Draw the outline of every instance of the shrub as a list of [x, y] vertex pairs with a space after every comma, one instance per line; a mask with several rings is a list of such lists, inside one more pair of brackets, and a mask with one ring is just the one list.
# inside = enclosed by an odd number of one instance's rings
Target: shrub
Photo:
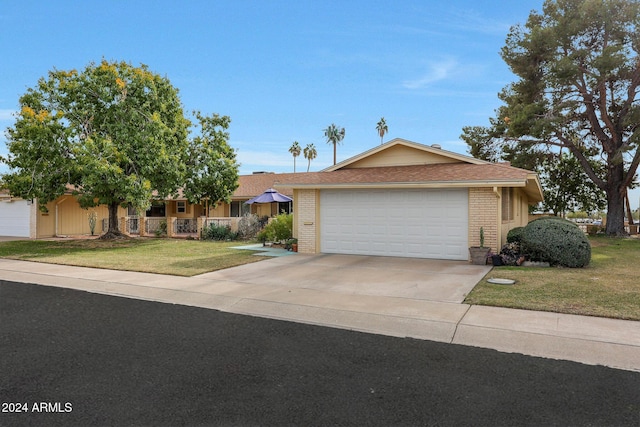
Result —
[[519, 242], [511, 242], [504, 245], [501, 249], [500, 254], [499, 254], [503, 264], [504, 265], [512, 266], [519, 265], [519, 261], [521, 257], [521, 250]]
[[231, 227], [227, 225], [220, 225], [213, 223], [202, 229], [201, 236], [201, 240], [217, 240], [219, 241], [236, 240], [239, 234], [231, 231]]
[[274, 218], [271, 222], [266, 225], [263, 230], [259, 232], [257, 236], [258, 240], [263, 242], [268, 241], [284, 241], [292, 238], [293, 215], [283, 213]]
[[524, 229], [521, 236], [521, 249], [532, 261], [548, 262], [552, 265], [557, 265], [575, 268], [586, 266], [591, 260], [591, 248], [587, 237], [573, 222], [556, 217], [546, 217], [537, 219], [529, 223]]
[[259, 219], [257, 215], [253, 214], [246, 214], [239, 220], [238, 227], [238, 234], [241, 238], [248, 239], [255, 237], [262, 227]]
[[508, 232], [507, 237], [507, 243], [520, 243], [522, 238], [522, 234], [524, 230], [524, 227], [515, 227]]

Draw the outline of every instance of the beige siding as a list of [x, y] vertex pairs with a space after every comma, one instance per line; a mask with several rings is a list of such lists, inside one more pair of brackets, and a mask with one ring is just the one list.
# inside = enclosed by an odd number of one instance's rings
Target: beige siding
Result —
[[317, 253], [319, 227], [317, 221], [319, 217], [317, 213], [318, 203], [318, 190], [294, 190], [294, 208], [296, 220], [294, 227], [294, 235], [298, 240], [298, 251], [301, 253]]
[[215, 208], [209, 208], [209, 217], [228, 217], [229, 215], [229, 205], [223, 202], [218, 204]]
[[499, 248], [500, 237], [499, 232], [501, 231], [498, 226], [499, 222], [500, 208], [500, 201], [498, 195], [494, 192], [492, 188], [469, 188], [469, 246], [479, 246], [480, 242], [480, 228], [484, 228], [485, 246], [495, 251]]
[[448, 157], [401, 145], [397, 145], [345, 166], [345, 168], [357, 168], [374, 167], [397, 166], [444, 163], [455, 163], [459, 161]]
[[184, 218], [192, 219], [203, 215], [203, 207], [200, 205], [193, 205], [186, 201], [184, 201], [185, 207], [186, 208], [185, 212], [178, 212], [178, 201], [168, 201], [166, 205], [166, 213], [167, 217]]
[[508, 205], [508, 207], [511, 211], [511, 214], [507, 217], [501, 215], [501, 246], [505, 244], [508, 232], [513, 228], [526, 226], [529, 221], [528, 209], [529, 203], [528, 197], [525, 192], [515, 187], [511, 193], [511, 200], [502, 200], [500, 205]]
[[40, 238], [53, 237], [55, 234], [55, 202], [51, 202], [46, 205], [48, 212], [42, 212], [36, 207], [37, 211], [36, 218], [36, 238]]
[[[102, 205], [87, 209], [82, 209], [74, 196], [63, 196], [53, 202], [54, 208], [49, 210], [49, 216], [54, 215], [54, 224], [57, 219], [57, 226], [54, 235], [62, 236], [71, 235], [79, 235], [90, 234], [90, 228], [88, 219], [90, 212], [94, 211], [97, 215], [97, 221], [95, 233], [99, 235], [102, 231], [102, 221], [108, 218], [108, 206]], [[127, 214], [127, 209], [120, 207], [118, 209], [118, 219], [124, 218]]]

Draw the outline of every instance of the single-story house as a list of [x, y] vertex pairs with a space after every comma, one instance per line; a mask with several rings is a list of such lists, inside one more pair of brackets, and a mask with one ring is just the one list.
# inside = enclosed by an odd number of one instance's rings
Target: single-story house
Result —
[[[394, 139], [319, 172], [278, 174], [261, 172], [239, 177], [239, 187], [233, 194], [231, 203], [192, 205], [180, 195], [173, 199], [156, 201], [141, 218], [132, 210], [119, 208], [120, 229], [132, 234], [151, 235], [164, 221], [170, 236], [195, 235], [205, 219], [237, 227], [237, 221], [246, 211], [262, 216], [274, 216], [282, 211], [294, 213], [294, 235], [298, 240], [298, 251], [304, 253], [338, 253], [462, 260], [469, 259], [468, 246], [479, 246], [480, 229], [484, 229], [485, 245], [496, 251], [504, 244], [509, 229], [528, 224], [528, 207], [543, 200], [539, 179], [535, 173], [505, 164], [487, 162], [464, 155], [401, 139]], [[81, 209], [75, 197], [69, 193], [47, 204], [48, 212], [38, 211], [37, 203], [11, 198], [6, 193], [0, 201], [0, 235], [15, 235], [36, 238], [89, 234], [88, 213], [95, 211], [98, 219], [97, 234], [105, 228], [109, 216], [104, 205], [89, 210]], [[293, 199], [293, 204], [247, 205], [243, 203], [272, 187]]]
[[[243, 214], [248, 212], [270, 217], [282, 212], [291, 213], [292, 203], [279, 203], [246, 205], [244, 202], [262, 193], [273, 186], [276, 179], [281, 179], [294, 174], [279, 174], [264, 172], [258, 172], [253, 174], [239, 177], [239, 186], [232, 196], [230, 203], [223, 202], [213, 205], [208, 203], [191, 205], [179, 191], [178, 197], [153, 201], [151, 206], [141, 217], [135, 210], [120, 207], [118, 214], [121, 229], [131, 234], [139, 234], [154, 235], [155, 230], [159, 229], [162, 222], [168, 223], [170, 234], [181, 236], [197, 235], [198, 219], [204, 217], [207, 211], [209, 220], [229, 225], [236, 230], [238, 221]], [[100, 234], [108, 225], [108, 208], [104, 205], [82, 210], [70, 187], [66, 194], [47, 204], [46, 211], [39, 210], [36, 201], [29, 201], [13, 197], [6, 191], [0, 191], [0, 236], [30, 237], [35, 239], [62, 236], [90, 235], [89, 216], [94, 211], [97, 219], [95, 233]], [[291, 198], [293, 190], [284, 188], [279, 191]]]
[[504, 244], [509, 229], [528, 224], [528, 206], [542, 201], [543, 193], [536, 173], [502, 164], [492, 163], [444, 150], [436, 145], [428, 146], [401, 139], [395, 139], [318, 172], [297, 174], [279, 179], [274, 185], [275, 189], [293, 188], [294, 235], [298, 240], [298, 251], [304, 253], [336, 253], [462, 260], [469, 259], [468, 247], [479, 246], [480, 230], [484, 229], [485, 245], [497, 250]]

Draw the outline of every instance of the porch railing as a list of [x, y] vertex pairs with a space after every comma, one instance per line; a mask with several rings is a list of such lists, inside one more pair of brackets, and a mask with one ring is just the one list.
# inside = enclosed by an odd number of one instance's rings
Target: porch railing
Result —
[[125, 218], [126, 224], [126, 229], [127, 233], [132, 234], [139, 234], [140, 230], [140, 220], [138, 216], [130, 216]]
[[151, 217], [145, 218], [146, 224], [145, 230], [147, 234], [153, 234], [166, 233], [167, 228], [166, 225], [167, 220], [163, 217]]
[[232, 219], [230, 218], [205, 218], [203, 221], [203, 227], [206, 227], [212, 224], [214, 224], [217, 226], [226, 226], [230, 228], [232, 227]]
[[196, 219], [191, 219], [177, 218], [175, 224], [175, 229], [176, 234], [195, 234], [198, 232], [197, 221]]

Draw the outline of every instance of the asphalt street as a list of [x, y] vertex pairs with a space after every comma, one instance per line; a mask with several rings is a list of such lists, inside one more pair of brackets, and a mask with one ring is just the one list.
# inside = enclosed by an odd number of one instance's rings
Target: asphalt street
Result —
[[481, 426], [485, 425], [640, 426], [640, 373], [427, 341], [398, 338], [218, 312], [214, 310], [114, 297], [61, 288], [0, 281], [0, 426], [39, 425], [58, 426], [127, 425], [173, 426], [180, 425], [258, 425], [277, 426], [372, 425]]

